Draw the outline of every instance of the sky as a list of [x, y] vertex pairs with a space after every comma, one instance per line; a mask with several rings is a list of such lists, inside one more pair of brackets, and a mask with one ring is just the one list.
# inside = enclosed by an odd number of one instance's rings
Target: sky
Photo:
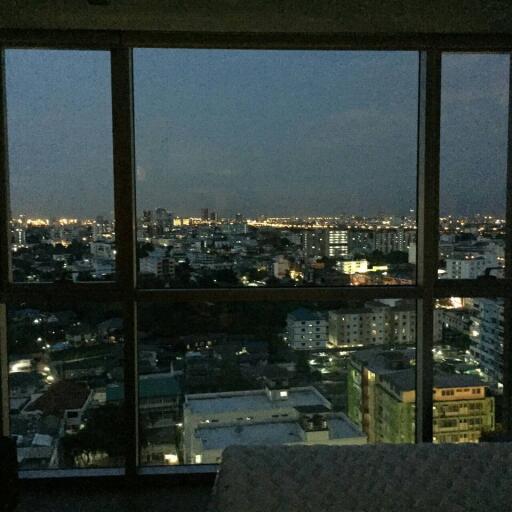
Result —
[[[248, 216], [263, 215], [276, 216], [405, 214], [415, 208], [416, 194], [418, 55], [414, 52], [363, 52], [174, 50], [142, 49], [134, 51], [135, 130], [137, 209], [166, 208], [177, 215], [198, 216], [203, 207], [227, 216], [240, 212]], [[8, 50], [6, 56], [7, 110], [12, 213], [32, 216], [73, 217], [113, 216], [113, 198], [110, 64], [108, 52]], [[441, 143], [441, 213], [459, 215], [504, 213], [508, 92], [508, 57], [504, 55], [447, 55], [443, 59]]]

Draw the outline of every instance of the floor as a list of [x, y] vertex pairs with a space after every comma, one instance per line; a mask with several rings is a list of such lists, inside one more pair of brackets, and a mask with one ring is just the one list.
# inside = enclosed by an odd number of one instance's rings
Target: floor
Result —
[[80, 482], [74, 481], [65, 485], [49, 480], [45, 482], [23, 482], [19, 505], [15, 512], [61, 512], [68, 511], [77, 512], [130, 511], [153, 512], [206, 512], [213, 482], [211, 478], [194, 482], [162, 482], [140, 482], [136, 484], [123, 486], [107, 483], [103, 484], [97, 480], [93, 482]]

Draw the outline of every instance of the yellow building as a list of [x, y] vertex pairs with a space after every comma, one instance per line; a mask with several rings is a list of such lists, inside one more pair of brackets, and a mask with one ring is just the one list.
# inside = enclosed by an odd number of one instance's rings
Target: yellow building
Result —
[[[347, 394], [348, 400], [347, 415], [368, 435], [368, 442], [385, 443], [414, 443], [415, 421], [415, 370], [412, 364], [411, 350], [397, 351], [366, 350], [353, 355], [349, 369]], [[433, 440], [438, 443], [445, 442], [479, 442], [482, 432], [493, 431], [495, 424], [494, 398], [486, 395], [485, 384], [473, 376], [449, 374], [439, 374], [434, 376], [434, 388], [433, 392], [434, 410]]]

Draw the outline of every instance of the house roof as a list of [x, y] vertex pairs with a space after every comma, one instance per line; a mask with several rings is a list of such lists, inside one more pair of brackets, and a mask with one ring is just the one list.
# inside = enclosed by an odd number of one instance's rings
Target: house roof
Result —
[[326, 318], [320, 312], [312, 311], [308, 309], [304, 308], [299, 308], [288, 314], [296, 321], [310, 321], [323, 320]]
[[41, 411], [43, 415], [47, 415], [62, 416], [65, 411], [82, 408], [86, 402], [91, 392], [86, 385], [70, 381], [63, 380], [51, 385], [43, 394], [27, 405], [25, 411]]

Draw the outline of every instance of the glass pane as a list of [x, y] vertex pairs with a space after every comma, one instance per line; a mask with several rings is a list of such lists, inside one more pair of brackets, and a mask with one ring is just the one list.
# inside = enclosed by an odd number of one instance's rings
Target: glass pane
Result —
[[441, 135], [440, 230], [440, 259], [439, 274], [441, 278], [458, 279], [473, 279], [485, 274], [503, 277], [505, 242], [505, 208], [507, 152], [509, 67], [509, 56], [504, 54], [444, 54], [442, 61]]
[[136, 132], [139, 281], [142, 287], [195, 287], [410, 284], [415, 280], [415, 241], [417, 93], [418, 58], [415, 52], [390, 52], [236, 51], [138, 49], [134, 54], [135, 119]]
[[[141, 431], [141, 462], [146, 465], [218, 463], [224, 448], [232, 444], [364, 444], [368, 442], [414, 442], [415, 305], [413, 301], [383, 300], [363, 303], [288, 302], [284, 303], [254, 302], [243, 303], [141, 304], [139, 310], [139, 388]], [[392, 376], [399, 380], [404, 388], [396, 391]]]
[[6, 55], [7, 124], [8, 129], [12, 224], [13, 281], [44, 282], [66, 279], [84, 281], [114, 279], [115, 264], [113, 209], [112, 119], [110, 71], [110, 56], [108, 52], [21, 50], [7, 50]]
[[[123, 466], [126, 440], [122, 395], [123, 389], [123, 345], [124, 339], [120, 308], [114, 304], [87, 303], [80, 301], [73, 304], [19, 305], [8, 307], [8, 343], [11, 434], [17, 439], [19, 469], [50, 469]], [[121, 397], [118, 401], [107, 400], [108, 391], [113, 385]]]
[[434, 442], [441, 443], [478, 442], [492, 439], [494, 430], [500, 430], [502, 397], [503, 347], [503, 302], [498, 299], [476, 298], [452, 298], [438, 301], [435, 312], [434, 385]]

